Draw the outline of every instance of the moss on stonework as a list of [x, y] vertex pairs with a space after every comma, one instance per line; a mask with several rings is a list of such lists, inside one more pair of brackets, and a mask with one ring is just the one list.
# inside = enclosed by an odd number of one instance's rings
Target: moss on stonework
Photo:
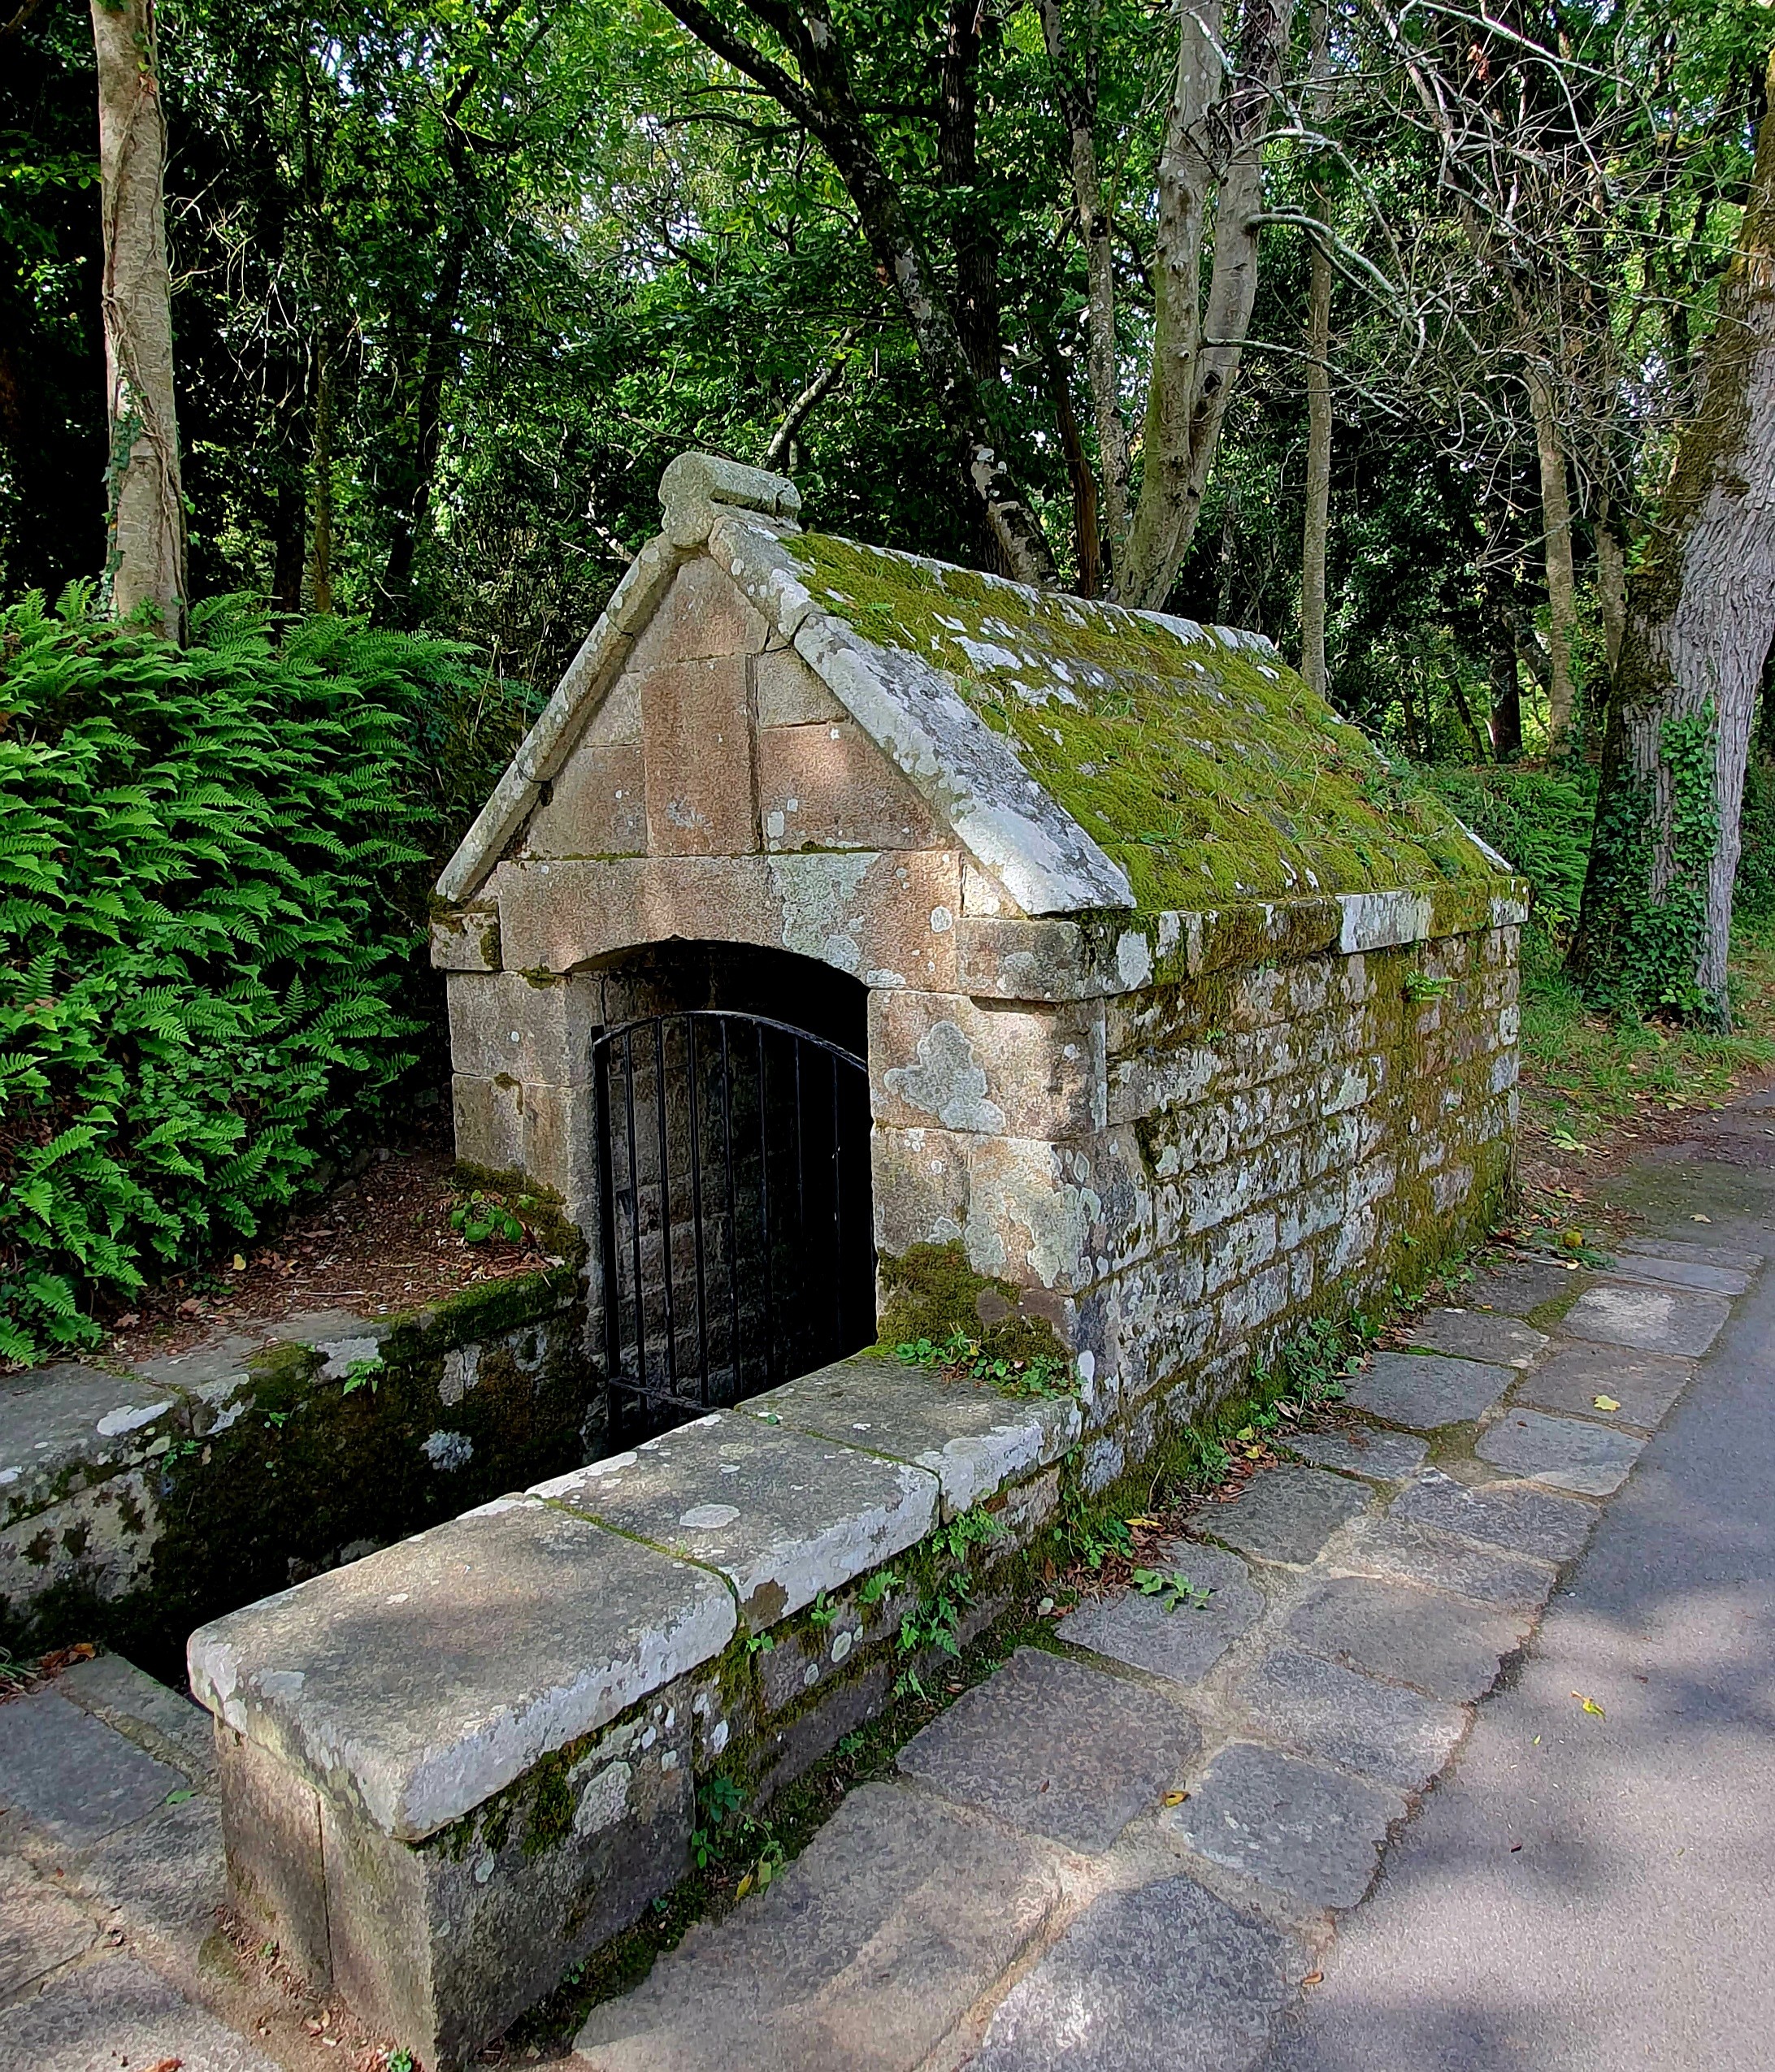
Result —
[[898, 1257], [882, 1256], [878, 1266], [886, 1299], [879, 1329], [879, 1343], [888, 1349], [924, 1340], [940, 1346], [958, 1330], [979, 1342], [983, 1354], [993, 1359], [1026, 1362], [1042, 1357], [1067, 1362], [1070, 1356], [1050, 1321], [1018, 1307], [1023, 1291], [1013, 1284], [981, 1275], [970, 1267], [961, 1241], [916, 1245]]
[[1026, 587], [979, 573], [809, 533], [783, 541], [819, 603], [874, 644], [913, 655], [944, 671], [985, 723], [1013, 742], [1024, 767], [1127, 873], [1143, 910], [1193, 910], [1215, 901], [1430, 886], [1447, 880], [1495, 878], [1496, 870], [1440, 800], [1394, 769], [1254, 637]]

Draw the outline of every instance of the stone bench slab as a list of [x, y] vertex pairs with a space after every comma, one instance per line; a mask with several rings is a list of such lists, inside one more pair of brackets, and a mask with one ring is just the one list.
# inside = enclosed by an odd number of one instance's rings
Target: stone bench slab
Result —
[[742, 1414], [717, 1412], [622, 1453], [536, 1486], [533, 1496], [671, 1550], [726, 1576], [753, 1632], [758, 1632], [916, 1544], [935, 1524], [939, 1483], [935, 1473]]
[[559, 1748], [593, 1732], [670, 1680], [720, 1653], [736, 1628], [733, 1598], [719, 1577], [532, 1498], [505, 1498], [197, 1630], [187, 1650], [193, 1691], [219, 1719], [397, 1839], [416, 1841], [461, 1818]]
[[1057, 1461], [1077, 1439], [1083, 1419], [1075, 1399], [1013, 1401], [988, 1387], [948, 1378], [894, 1360], [860, 1355], [820, 1369], [744, 1402], [741, 1411], [759, 1419], [920, 1467], [938, 1476], [946, 1519], [990, 1496], [1009, 1481]]

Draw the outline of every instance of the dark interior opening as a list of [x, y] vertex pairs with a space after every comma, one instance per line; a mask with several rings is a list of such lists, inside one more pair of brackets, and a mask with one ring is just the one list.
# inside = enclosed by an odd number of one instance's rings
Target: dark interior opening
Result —
[[875, 1334], [866, 987], [825, 964], [785, 952], [711, 943], [662, 943], [631, 954], [601, 969], [603, 1029], [592, 1047], [600, 1208], [601, 1329], [614, 1440], [624, 1444], [714, 1407], [740, 1402], [870, 1343]]

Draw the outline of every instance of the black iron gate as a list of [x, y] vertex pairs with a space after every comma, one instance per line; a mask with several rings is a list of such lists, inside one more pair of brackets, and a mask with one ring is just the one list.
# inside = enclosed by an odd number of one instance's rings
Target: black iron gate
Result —
[[733, 1011], [697, 1010], [641, 1019], [607, 1031], [592, 1047], [597, 1112], [605, 1351], [613, 1433], [632, 1439], [753, 1394], [866, 1344], [874, 1336], [874, 1259], [870, 1187], [868, 1078], [862, 1058], [783, 1022]]

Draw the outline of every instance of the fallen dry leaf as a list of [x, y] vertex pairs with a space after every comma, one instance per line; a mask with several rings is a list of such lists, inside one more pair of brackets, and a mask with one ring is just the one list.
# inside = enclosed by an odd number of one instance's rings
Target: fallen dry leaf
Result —
[[1619, 1401], [1607, 1395], [1599, 1394], [1593, 1398], [1593, 1407], [1608, 1414], [1617, 1411], [1621, 1407]]
[[1303, 1986], [1312, 1986], [1322, 1983], [1324, 1975], [1321, 1970], [1316, 1970], [1305, 1975], [1301, 1981]]
[[1580, 1701], [1583, 1712], [1599, 1717], [1606, 1717], [1604, 1709], [1592, 1699], [1577, 1691], [1573, 1691], [1571, 1696]]
[[1178, 1790], [1165, 1793], [1161, 1802], [1166, 1807], [1174, 1806], [1183, 1802], [1188, 1798], [1189, 1795], [1186, 1791]]

